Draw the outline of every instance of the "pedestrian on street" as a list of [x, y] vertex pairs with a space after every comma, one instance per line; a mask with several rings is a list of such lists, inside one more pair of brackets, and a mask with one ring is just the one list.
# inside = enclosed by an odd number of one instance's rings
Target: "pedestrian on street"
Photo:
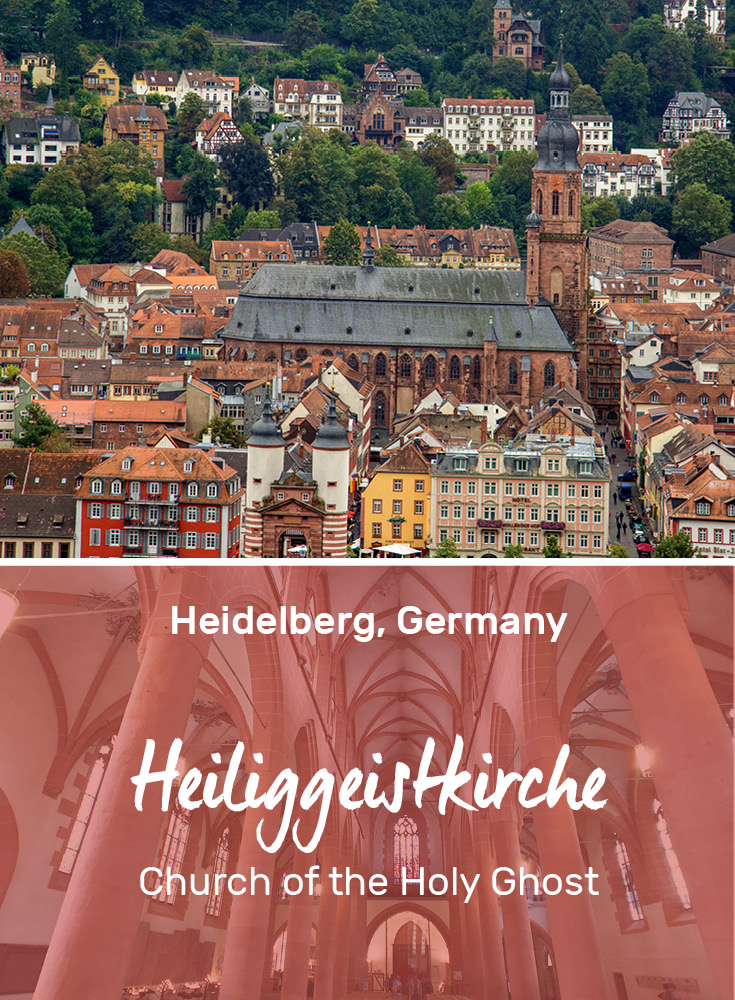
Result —
[[613, 500], [614, 504], [617, 504], [617, 491], [614, 491], [613, 496]]
[[622, 526], [624, 535], [625, 534], [627, 534], [627, 530], [628, 528], [627, 523], [623, 522]]
[[618, 527], [617, 532], [617, 541], [619, 542], [621, 538], [621, 534], [620, 527]]

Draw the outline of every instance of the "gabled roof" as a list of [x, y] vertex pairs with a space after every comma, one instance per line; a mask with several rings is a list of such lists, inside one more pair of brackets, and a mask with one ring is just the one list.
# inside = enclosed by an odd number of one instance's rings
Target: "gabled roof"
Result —
[[157, 129], [165, 132], [169, 129], [166, 117], [161, 108], [139, 104], [115, 104], [108, 109], [107, 118], [111, 129], [119, 135], [124, 136], [137, 136], [140, 130], [139, 118], [144, 107], [150, 120], [148, 127]]

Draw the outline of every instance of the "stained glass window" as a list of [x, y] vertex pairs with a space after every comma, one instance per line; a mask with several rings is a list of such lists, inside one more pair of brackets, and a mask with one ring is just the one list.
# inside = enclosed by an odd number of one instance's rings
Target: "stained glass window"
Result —
[[207, 915], [217, 917], [221, 914], [223, 894], [218, 888], [217, 875], [227, 875], [227, 870], [229, 858], [229, 827], [222, 832], [219, 838], [213, 866], [213, 875], [210, 892], [207, 903], [206, 910]]
[[400, 884], [402, 877], [402, 869], [406, 868], [406, 877], [410, 879], [419, 877], [420, 863], [418, 826], [410, 817], [403, 815], [396, 823], [394, 827], [394, 879], [396, 884]]
[[[173, 875], [181, 874], [190, 828], [190, 812], [177, 806], [171, 812], [167, 829], [160, 861], [158, 866], [163, 873], [163, 880], [164, 886], [169, 872]], [[176, 880], [172, 880], [171, 891], [168, 895], [158, 897], [163, 903], [174, 904], [177, 896], [178, 884]]]
[[642, 920], [644, 915], [642, 910], [633, 876], [631, 864], [625, 843], [616, 836], [615, 843], [615, 851], [617, 863], [623, 880], [630, 917], [634, 921]]
[[658, 799], [654, 799], [653, 806], [656, 819], [656, 826], [660, 842], [663, 849], [676, 892], [683, 909], [691, 909], [691, 903], [687, 887], [678, 858], [674, 850], [661, 803]]
[[74, 867], [92, 814], [115, 740], [114, 736], [99, 748], [96, 758], [91, 768], [67, 844], [59, 866], [59, 872], [70, 874]]

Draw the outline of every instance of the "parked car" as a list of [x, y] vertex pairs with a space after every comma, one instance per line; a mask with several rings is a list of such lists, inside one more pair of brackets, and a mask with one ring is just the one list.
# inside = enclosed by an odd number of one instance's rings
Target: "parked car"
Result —
[[635, 482], [637, 478], [637, 474], [634, 469], [629, 469], [617, 476], [619, 482]]

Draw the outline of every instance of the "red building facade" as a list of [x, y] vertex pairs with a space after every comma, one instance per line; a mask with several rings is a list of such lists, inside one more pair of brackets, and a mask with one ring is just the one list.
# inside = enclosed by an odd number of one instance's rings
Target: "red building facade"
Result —
[[244, 494], [238, 474], [224, 463], [197, 449], [142, 448], [137, 446], [105, 460], [85, 474], [77, 496], [75, 557], [107, 558], [122, 557], [153, 558], [237, 558], [240, 550], [240, 512]]

